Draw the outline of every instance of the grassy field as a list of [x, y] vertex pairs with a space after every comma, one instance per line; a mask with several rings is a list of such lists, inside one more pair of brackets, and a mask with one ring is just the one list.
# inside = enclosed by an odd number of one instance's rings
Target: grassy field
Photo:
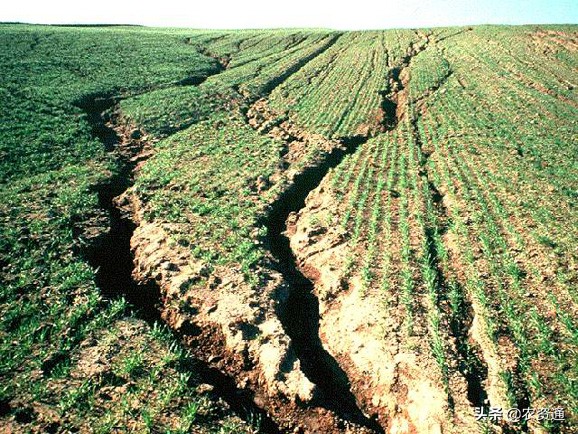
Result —
[[[212, 31], [119, 27], [68, 27], [1, 24], [0, 29], [0, 432], [172, 432], [216, 433], [237, 432], [523, 432], [574, 433], [578, 426], [578, 28], [574, 26], [491, 26], [358, 32], [320, 30]], [[489, 412], [491, 406], [504, 409], [504, 418], [476, 420], [475, 411]], [[505, 416], [510, 408], [537, 410], [527, 421]]]

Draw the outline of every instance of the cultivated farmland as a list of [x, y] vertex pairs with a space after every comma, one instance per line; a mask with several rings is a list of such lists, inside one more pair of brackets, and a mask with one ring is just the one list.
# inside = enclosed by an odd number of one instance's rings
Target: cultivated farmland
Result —
[[0, 430], [4, 432], [342, 433], [578, 433], [578, 28], [574, 26], [495, 26], [354, 32], [322, 30], [212, 31], [119, 27], [68, 27], [4, 24], [0, 26], [0, 231]]

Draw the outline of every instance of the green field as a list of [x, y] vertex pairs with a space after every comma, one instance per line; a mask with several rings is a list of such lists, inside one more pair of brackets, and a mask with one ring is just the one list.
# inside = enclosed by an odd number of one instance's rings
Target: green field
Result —
[[[477, 433], [575, 433], [578, 425], [578, 26], [492, 26], [347, 32], [325, 30], [211, 31], [130, 27], [88, 27], [0, 24], [0, 431], [9, 433], [128, 432], [167, 433]], [[528, 418], [507, 417], [507, 409], [536, 409]], [[499, 406], [503, 418], [476, 418]]]

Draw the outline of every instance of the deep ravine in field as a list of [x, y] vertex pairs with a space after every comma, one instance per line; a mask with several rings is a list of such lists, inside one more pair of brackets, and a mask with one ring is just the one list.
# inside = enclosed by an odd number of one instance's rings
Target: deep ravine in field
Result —
[[[288, 301], [279, 308], [279, 316], [287, 333], [291, 338], [303, 370], [307, 377], [319, 387], [319, 397], [311, 404], [329, 409], [339, 417], [378, 432], [385, 432], [376, 420], [368, 418], [363, 412], [350, 388], [350, 384], [346, 373], [325, 349], [319, 335], [319, 302], [315, 294], [314, 283], [305, 277], [296, 262], [296, 255], [291, 249], [289, 239], [285, 234], [290, 214], [297, 213], [305, 207], [305, 200], [309, 193], [316, 189], [330, 169], [337, 166], [347, 154], [352, 153], [372, 136], [358, 136], [341, 140], [342, 147], [335, 148], [320, 159], [321, 161], [296, 175], [289, 188], [282, 193], [273, 204], [265, 224], [268, 230], [267, 245], [271, 253], [276, 260], [278, 269], [283, 275], [290, 288]], [[403, 70], [409, 67], [414, 57], [426, 49], [430, 41], [426, 36], [425, 43], [412, 45], [399, 64], [391, 68], [387, 78], [387, 89], [381, 92], [382, 98], [382, 131], [390, 131], [396, 129], [399, 123], [407, 120], [409, 103], [407, 84], [401, 77]], [[473, 404], [480, 405], [486, 397], [482, 384], [484, 376], [482, 369], [474, 371], [466, 377], [468, 388], [468, 397]], [[409, 120], [414, 139], [419, 139], [414, 118]], [[431, 191], [437, 204], [436, 191]], [[467, 353], [468, 359], [472, 359], [472, 355]], [[428, 246], [433, 244], [428, 239]], [[421, 99], [430, 95], [426, 94]]]
[[[109, 222], [109, 230], [99, 236], [81, 252], [89, 263], [96, 270], [96, 283], [105, 298], [125, 297], [135, 311], [136, 316], [151, 324], [162, 321], [160, 311], [160, 289], [153, 280], [143, 284], [133, 279], [132, 273], [134, 266], [130, 245], [130, 241], [136, 226], [121, 210], [117, 205], [115, 199], [133, 185], [136, 166], [145, 145], [138, 136], [132, 137], [120, 126], [115, 124], [117, 105], [121, 98], [102, 95], [89, 97], [76, 104], [84, 111], [91, 126], [93, 135], [101, 141], [107, 151], [115, 153], [118, 166], [116, 173], [105, 183], [97, 187], [100, 208], [108, 214]], [[279, 433], [280, 429], [265, 410], [256, 405], [251, 390], [237, 388], [236, 379], [220, 371], [201, 359], [195, 358], [192, 362], [195, 376], [200, 382], [213, 386], [215, 394], [229, 405], [233, 412], [250, 424], [258, 419], [260, 423], [260, 432], [271, 434]], [[172, 331], [176, 338], [182, 339], [185, 335]]]
[[[266, 245], [276, 261], [276, 266], [290, 287], [288, 300], [280, 306], [278, 314], [284, 327], [292, 342], [303, 371], [310, 380], [318, 386], [319, 394], [311, 405], [324, 407], [343, 419], [365, 427], [379, 433], [384, 431], [376, 419], [369, 418], [364, 414], [351, 390], [347, 374], [333, 357], [325, 349], [319, 335], [319, 301], [315, 294], [314, 283], [301, 272], [296, 262], [296, 256], [291, 248], [289, 239], [285, 234], [290, 214], [297, 213], [305, 207], [305, 200], [309, 193], [318, 187], [330, 169], [335, 167], [349, 154], [353, 153], [370, 139], [371, 135], [347, 137], [339, 140], [341, 146], [335, 148], [321, 157], [314, 165], [307, 167], [294, 177], [290, 185], [271, 205], [271, 209], [263, 223], [268, 228]], [[388, 76], [388, 89], [381, 92], [383, 118], [381, 122], [382, 130], [394, 130], [402, 117], [399, 110], [406, 101], [401, 101], [403, 88], [399, 75], [401, 70], [409, 65], [411, 58], [423, 50], [426, 46], [420, 46], [409, 53], [398, 67], [393, 67]]]
[[[276, 261], [276, 267], [290, 287], [288, 300], [278, 308], [278, 314], [286, 332], [290, 337], [304, 373], [318, 388], [318, 395], [311, 405], [326, 408], [342, 419], [367, 428], [377, 433], [385, 432], [376, 419], [367, 417], [363, 412], [350, 388], [350, 382], [346, 373], [324, 347], [319, 334], [319, 301], [315, 294], [315, 284], [301, 272], [296, 262], [296, 256], [291, 248], [289, 239], [285, 234], [287, 227], [287, 221], [292, 213], [297, 213], [305, 207], [305, 198], [319, 186], [330, 169], [336, 167], [347, 155], [351, 154], [370, 139], [371, 135], [347, 137], [339, 140], [341, 145], [324, 154], [315, 164], [307, 167], [293, 178], [289, 186], [272, 204], [264, 224], [268, 228], [266, 245]], [[420, 46], [408, 53], [399, 67], [393, 67], [388, 76], [388, 89], [381, 92], [383, 118], [380, 125], [384, 131], [395, 129], [402, 116], [399, 109], [406, 102], [401, 100], [403, 88], [399, 75], [401, 70], [409, 65], [411, 59], [426, 47]]]
[[278, 315], [292, 343], [304, 373], [318, 388], [318, 393], [311, 405], [326, 408], [342, 419], [370, 429], [378, 433], [384, 432], [376, 420], [367, 417], [359, 407], [351, 390], [347, 375], [332, 356], [324, 348], [319, 335], [319, 302], [314, 293], [314, 284], [299, 270], [288, 238], [284, 233], [287, 227], [287, 220], [290, 214], [304, 208], [307, 195], [318, 186], [330, 169], [336, 167], [346, 155], [353, 153], [358, 147], [367, 141], [368, 137], [359, 136], [341, 140], [342, 146], [327, 153], [318, 164], [308, 167], [294, 177], [291, 186], [283, 192], [272, 205], [265, 223], [268, 229], [267, 245], [276, 262], [276, 267], [290, 287], [289, 296], [286, 302], [279, 307]]

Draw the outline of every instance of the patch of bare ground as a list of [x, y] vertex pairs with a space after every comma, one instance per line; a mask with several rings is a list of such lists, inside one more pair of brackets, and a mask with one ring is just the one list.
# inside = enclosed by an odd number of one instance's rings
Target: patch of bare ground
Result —
[[550, 42], [552, 42], [572, 52], [578, 51], [578, 37], [576, 34], [558, 31], [548, 30], [539, 30], [531, 34], [531, 35], [534, 40], [535, 44], [542, 48], [545, 55], [552, 50]]
[[[222, 267], [210, 271], [205, 263], [191, 262], [189, 252], [171, 243], [168, 234], [161, 225], [138, 220], [142, 214], [142, 208], [133, 197], [129, 200], [125, 197], [132, 208], [132, 215], [139, 223], [131, 240], [135, 264], [133, 276], [137, 281], [145, 282], [153, 280], [159, 285], [161, 294], [161, 316], [170, 327], [180, 333], [191, 349], [196, 355], [217, 368], [233, 375], [241, 388], [249, 388], [256, 391], [255, 400], [277, 416], [288, 415], [292, 406], [297, 410], [297, 403], [311, 401], [316, 387], [304, 375], [281, 324], [275, 313], [276, 299], [286, 297], [279, 276], [271, 274], [266, 284], [257, 291], [244, 282], [242, 270]], [[192, 285], [204, 280], [205, 285]]]

